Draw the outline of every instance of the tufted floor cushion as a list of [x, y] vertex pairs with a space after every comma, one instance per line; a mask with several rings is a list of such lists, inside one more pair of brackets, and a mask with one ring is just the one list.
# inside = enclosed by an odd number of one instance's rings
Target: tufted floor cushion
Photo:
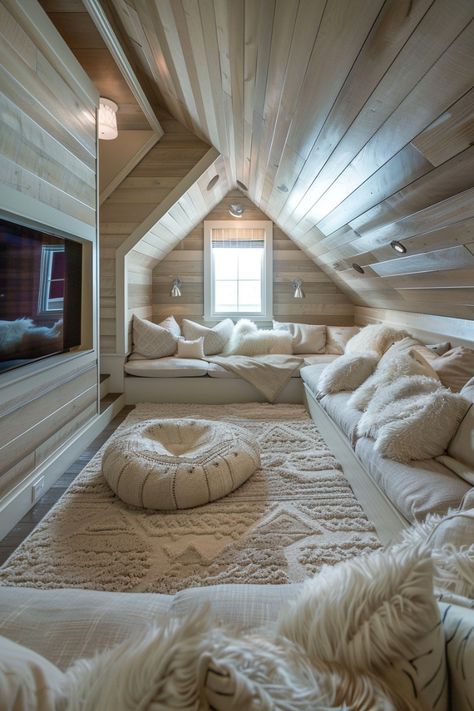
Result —
[[259, 449], [256, 441], [244, 430], [234, 425], [205, 420], [181, 419], [145, 420], [133, 426], [111, 441], [103, 454], [102, 471], [110, 487], [125, 503], [151, 509], [172, 510], [188, 508], [202, 505], [226, 495], [241, 485], [260, 465]]

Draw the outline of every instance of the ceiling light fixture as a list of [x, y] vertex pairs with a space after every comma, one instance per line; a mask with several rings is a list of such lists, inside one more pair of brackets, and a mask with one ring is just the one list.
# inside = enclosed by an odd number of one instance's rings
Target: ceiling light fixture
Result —
[[100, 97], [99, 101], [98, 122], [98, 137], [102, 140], [112, 140], [117, 138], [118, 134], [116, 115], [119, 106], [113, 101], [104, 97]]
[[401, 254], [405, 254], [407, 251], [407, 249], [401, 242], [394, 240], [390, 242], [390, 246], [397, 252]]
[[207, 190], [209, 191], [216, 185], [219, 180], [220, 177], [219, 174], [215, 174], [217, 175], [213, 176], [207, 185]]
[[178, 277], [176, 277], [172, 283], [171, 289], [170, 292], [170, 296], [174, 298], [181, 297], [182, 293], [181, 292], [182, 280]]
[[364, 274], [365, 272], [363, 268], [358, 264], [356, 263], [352, 263], [352, 268], [357, 272], [361, 274]]
[[277, 188], [280, 192], [287, 193], [288, 191], [288, 187], [284, 184], [280, 184], [282, 185], [277, 186]]
[[229, 214], [234, 217], [241, 218], [243, 215], [245, 210], [242, 204], [238, 203], [231, 203], [229, 206]]
[[246, 191], [248, 191], [248, 188], [242, 181], [238, 180], [236, 182], [238, 187], [243, 190]]
[[305, 298], [305, 296], [304, 292], [302, 288], [303, 283], [301, 279], [299, 278], [295, 278], [292, 283], [292, 287], [294, 292], [293, 294], [293, 298], [299, 298], [297, 299]]

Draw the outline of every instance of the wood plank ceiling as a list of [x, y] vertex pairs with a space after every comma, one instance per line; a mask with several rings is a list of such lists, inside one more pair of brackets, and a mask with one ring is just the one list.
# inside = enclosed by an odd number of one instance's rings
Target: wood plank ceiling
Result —
[[[356, 304], [474, 318], [474, 88], [474, 2], [467, 0], [101, 0], [104, 7], [121, 29], [130, 55], [157, 90], [150, 103], [165, 102], [166, 108], [181, 122], [215, 146], [223, 155], [233, 182], [247, 187], [249, 197], [346, 290]], [[389, 246], [392, 240], [402, 241], [408, 252], [400, 256]], [[352, 263], [360, 264], [365, 273], [355, 272]]]

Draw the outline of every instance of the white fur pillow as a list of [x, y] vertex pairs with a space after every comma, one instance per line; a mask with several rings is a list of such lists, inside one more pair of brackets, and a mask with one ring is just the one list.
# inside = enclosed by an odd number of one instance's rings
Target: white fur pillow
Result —
[[342, 355], [334, 361], [329, 364], [322, 372], [319, 379], [317, 388], [321, 395], [343, 391], [350, 391], [355, 389], [369, 377], [376, 367], [379, 359], [378, 354], [349, 354]]
[[[429, 556], [412, 547], [406, 550], [377, 552], [367, 556], [360, 556], [334, 566], [324, 566], [319, 574], [307, 582], [291, 607], [283, 611], [277, 623], [278, 632], [302, 647], [311, 660], [320, 659], [328, 663], [336, 662], [353, 670], [370, 670], [376, 672], [401, 694], [402, 698], [411, 700], [415, 708], [435, 708], [434, 703], [443, 687], [446, 672], [443, 629], [439, 622], [440, 614], [432, 592], [432, 565]], [[447, 693], [445, 688], [439, 707], [443, 708]], [[410, 662], [415, 657], [416, 666]]]
[[421, 376], [407, 376], [379, 390], [372, 400], [357, 426], [358, 435], [376, 437], [375, 448], [382, 456], [402, 462], [428, 459], [441, 455], [445, 450], [469, 406], [468, 402], [462, 397], [453, 393], [439, 385], [435, 380]]
[[212, 355], [220, 353], [224, 350], [232, 334], [234, 328], [233, 319], [227, 318], [210, 328], [187, 319], [183, 319], [182, 324], [184, 337], [189, 340], [194, 340], [202, 336], [204, 339], [204, 353], [207, 355]]
[[180, 335], [180, 328], [172, 315], [159, 324], [141, 318], [134, 314], [132, 327], [133, 337], [133, 348], [135, 357], [147, 358], [154, 359], [173, 355], [175, 353], [177, 341]]
[[254, 322], [247, 319], [240, 319], [234, 328], [233, 333], [224, 352], [225, 355], [242, 355], [253, 356], [269, 354], [292, 354], [292, 337], [290, 332], [285, 330], [259, 330]]
[[405, 331], [381, 324], [373, 324], [365, 327], [349, 340], [345, 348], [345, 353], [362, 353], [370, 351], [379, 353], [381, 357], [393, 343], [410, 335]]
[[408, 352], [399, 352], [396, 345], [389, 349], [380, 360], [374, 373], [354, 392], [349, 401], [350, 406], [362, 411], [366, 410], [371, 400], [374, 396], [378, 389], [404, 376], [413, 375], [423, 375], [434, 379], [439, 383], [438, 376], [421, 354], [413, 349]]

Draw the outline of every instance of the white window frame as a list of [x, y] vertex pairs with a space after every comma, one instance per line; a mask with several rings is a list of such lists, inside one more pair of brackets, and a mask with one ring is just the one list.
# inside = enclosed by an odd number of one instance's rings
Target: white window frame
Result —
[[50, 287], [54, 253], [62, 252], [66, 251], [64, 245], [42, 245], [40, 272], [40, 282], [38, 308], [38, 315], [48, 315], [61, 312], [63, 310], [64, 298], [56, 298], [50, 299], [48, 295]]
[[[229, 317], [234, 319], [247, 318], [256, 321], [271, 321], [273, 317], [273, 252], [272, 248], [273, 230], [273, 223], [267, 220], [243, 221], [239, 220], [237, 225], [234, 221], [224, 220], [204, 221], [204, 319], [208, 321], [214, 321]], [[214, 290], [214, 268], [211, 242], [213, 229], [229, 229], [230, 227], [238, 229], [264, 229], [264, 253], [262, 261], [262, 272], [261, 276], [262, 290], [262, 308], [260, 312], [219, 312], [215, 313]]]

